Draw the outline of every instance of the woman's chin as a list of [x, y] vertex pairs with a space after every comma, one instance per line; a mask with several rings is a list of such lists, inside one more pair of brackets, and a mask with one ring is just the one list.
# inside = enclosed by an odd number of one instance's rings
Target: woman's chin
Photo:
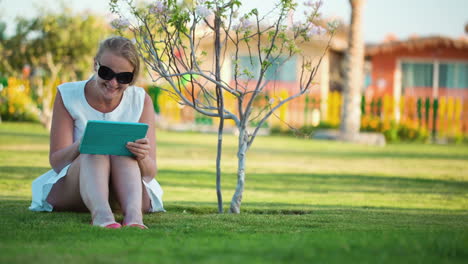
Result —
[[118, 89], [113, 89], [105, 88], [104, 90], [104, 94], [105, 98], [109, 99], [113, 99], [117, 97], [120, 98], [120, 89], [116, 88]]

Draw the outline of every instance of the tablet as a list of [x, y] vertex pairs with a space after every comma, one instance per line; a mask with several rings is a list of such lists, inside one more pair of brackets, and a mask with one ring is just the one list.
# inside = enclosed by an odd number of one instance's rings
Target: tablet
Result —
[[126, 147], [127, 142], [132, 142], [145, 137], [148, 129], [148, 125], [144, 123], [116, 122], [112, 121], [103, 121], [90, 120], [87, 123], [81, 143], [79, 148], [79, 152], [85, 154], [117, 155], [122, 156], [134, 156]]

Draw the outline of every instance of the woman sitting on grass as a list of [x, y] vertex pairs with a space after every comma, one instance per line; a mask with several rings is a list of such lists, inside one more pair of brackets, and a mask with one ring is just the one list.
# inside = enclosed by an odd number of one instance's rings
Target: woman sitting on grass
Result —
[[[94, 59], [94, 67], [96, 74], [90, 80], [61, 84], [58, 89], [54, 105], [50, 141], [50, 163], [53, 169], [36, 179], [32, 185], [32, 203], [29, 210], [38, 211], [91, 211], [92, 225], [110, 228], [120, 228], [121, 224], [116, 222], [111, 207], [120, 207], [124, 216], [122, 222], [123, 226], [132, 226], [144, 229], [143, 212], [164, 211], [161, 198], [163, 191], [154, 177], [156, 173], [155, 142], [155, 130], [153, 104], [151, 99], [142, 88], [134, 86], [140, 69], [140, 64], [137, 52], [131, 40], [121, 37], [112, 37], [102, 42]], [[136, 157], [82, 154], [78, 150], [84, 130], [88, 120], [101, 120], [145, 123], [149, 125], [146, 137], [127, 144], [128, 149]]]

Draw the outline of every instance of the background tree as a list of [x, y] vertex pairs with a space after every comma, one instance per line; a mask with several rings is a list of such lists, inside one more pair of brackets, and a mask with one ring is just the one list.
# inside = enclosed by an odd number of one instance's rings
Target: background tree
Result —
[[[153, 75], [153, 81], [163, 79], [169, 87], [165, 90], [182, 105], [189, 106], [199, 113], [211, 117], [219, 118], [217, 161], [217, 184], [220, 178], [220, 166], [223, 125], [225, 119], [233, 120], [238, 130], [238, 152], [237, 186], [231, 202], [230, 212], [239, 213], [245, 184], [246, 155], [260, 129], [266, 121], [278, 108], [309, 91], [323, 55], [312, 64], [312, 59], [302, 56], [299, 46], [326, 32], [315, 23], [319, 13], [321, 2], [307, 1], [308, 10], [304, 22], [288, 25], [287, 17], [297, 7], [293, 0], [279, 0], [268, 16], [261, 16], [255, 8], [244, 14], [239, 14], [240, 0], [195, 1], [194, 5], [179, 5], [176, 0], [155, 1], [149, 6], [136, 7], [131, 0], [122, 1], [110, 0], [111, 10], [121, 17], [112, 23], [115, 27], [123, 29], [129, 28], [133, 33], [141, 56]], [[254, 102], [260, 98], [266, 98], [266, 87], [271, 81], [266, 74], [274, 74], [274, 68], [280, 68], [290, 58], [296, 55], [303, 57], [299, 85], [288, 98], [267, 98], [268, 104], [259, 111], [254, 111]], [[221, 77], [221, 68], [226, 58], [231, 58], [233, 66], [233, 78], [228, 80]], [[241, 50], [247, 50], [250, 55], [250, 64], [246, 67], [239, 63]], [[234, 98], [235, 107], [231, 109], [224, 102], [227, 97]], [[210, 41], [209, 50], [201, 50], [203, 41]], [[222, 205], [218, 196], [218, 210], [222, 212]], [[330, 43], [325, 40], [324, 54]], [[257, 71], [253, 71], [255, 64], [259, 66]], [[131, 19], [123, 14], [132, 14]], [[249, 127], [253, 120], [256, 126]], [[220, 193], [219, 184], [216, 191]]]
[[361, 117], [361, 111], [360, 107], [361, 103], [361, 92], [363, 84], [364, 49], [364, 45], [362, 29], [362, 14], [365, 0], [349, 0], [351, 7], [351, 19], [348, 42], [348, 49], [346, 53], [345, 68], [345, 83], [344, 87], [340, 129], [342, 139], [346, 141], [355, 141], [359, 136]]
[[27, 64], [32, 70], [30, 78], [33, 93], [40, 110], [40, 120], [46, 127], [50, 129], [52, 103], [55, 95], [57, 85], [61, 82], [86, 78], [92, 73], [93, 57], [100, 41], [112, 32], [105, 20], [98, 16], [88, 13], [79, 13], [75, 14], [65, 8], [58, 13], [44, 12], [38, 17], [29, 19], [21, 18], [17, 20], [16, 30], [12, 37], [1, 39], [0, 51], [5, 59], [0, 65], [0, 71], [10, 76], [21, 76], [22, 70]]

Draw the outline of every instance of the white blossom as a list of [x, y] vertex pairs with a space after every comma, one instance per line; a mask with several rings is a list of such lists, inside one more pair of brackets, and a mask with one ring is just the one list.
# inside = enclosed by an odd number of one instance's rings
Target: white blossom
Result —
[[303, 27], [304, 26], [302, 22], [297, 21], [295, 22], [294, 22], [292, 26], [294, 30], [301, 30]]
[[331, 31], [335, 30], [340, 26], [340, 22], [338, 20], [334, 20], [334, 21], [328, 23], [328, 29]]
[[204, 18], [205, 18], [211, 14], [211, 12], [206, 6], [202, 5], [199, 5], [195, 7], [195, 12], [199, 17]]
[[121, 18], [117, 18], [111, 21], [111, 26], [115, 29], [125, 29], [129, 27], [130, 26], [130, 22], [126, 19]]

